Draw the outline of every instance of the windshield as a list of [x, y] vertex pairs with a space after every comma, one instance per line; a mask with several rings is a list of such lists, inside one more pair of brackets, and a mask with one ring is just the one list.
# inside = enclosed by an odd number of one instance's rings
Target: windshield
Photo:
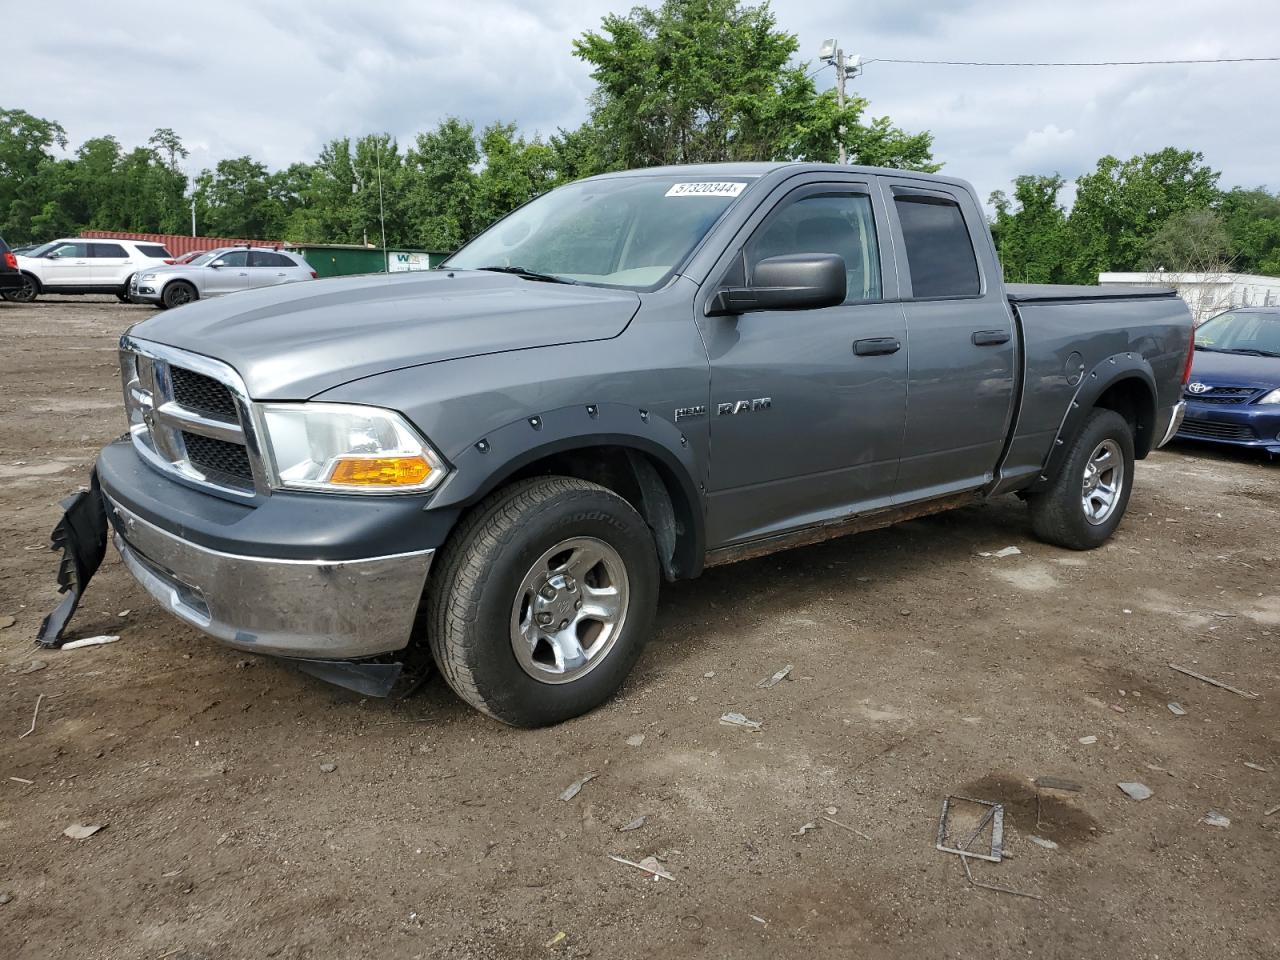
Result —
[[1196, 348], [1222, 352], [1268, 355], [1280, 357], [1280, 312], [1241, 312], [1223, 313], [1203, 323], [1196, 331]]
[[21, 255], [34, 258], [42, 256], [56, 246], [61, 241], [51, 241], [37, 246], [26, 248]]
[[635, 176], [582, 181], [553, 190], [525, 205], [471, 241], [442, 266], [447, 269], [498, 269], [585, 284], [638, 289], [655, 287], [665, 282], [747, 186], [749, 178], [726, 181], [697, 181], [686, 178]]

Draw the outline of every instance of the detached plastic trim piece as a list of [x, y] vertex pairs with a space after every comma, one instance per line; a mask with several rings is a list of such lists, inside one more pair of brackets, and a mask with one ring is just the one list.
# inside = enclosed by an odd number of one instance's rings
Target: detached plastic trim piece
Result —
[[104, 558], [108, 534], [107, 519], [97, 473], [95, 469], [91, 474], [89, 488], [61, 502], [65, 513], [51, 533], [52, 549], [63, 553], [57, 573], [59, 592], [66, 595], [57, 608], [44, 618], [36, 639], [37, 644], [46, 648], [60, 648], [65, 642], [63, 634], [92, 578]]

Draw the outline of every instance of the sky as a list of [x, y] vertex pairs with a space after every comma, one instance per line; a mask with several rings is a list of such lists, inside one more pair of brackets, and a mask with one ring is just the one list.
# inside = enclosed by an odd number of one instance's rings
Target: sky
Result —
[[[8, 32], [24, 41], [6, 45], [0, 106], [23, 109], [64, 124], [73, 147], [90, 137], [113, 133], [127, 147], [142, 144], [157, 127], [173, 127], [192, 151], [187, 166], [194, 172], [223, 158], [249, 154], [274, 168], [314, 158], [322, 144], [335, 137], [387, 131], [404, 143], [450, 114], [476, 122], [515, 121], [526, 135], [582, 123], [593, 86], [587, 66], [572, 56], [571, 41], [609, 14], [629, 9], [633, 0], [471, 0], [461, 3], [368, 0], [186, 4], [85, 0], [59, 6], [55, 25], [43, 5], [5, 3]], [[972, 181], [983, 199], [1021, 173], [1060, 173], [1069, 179], [1089, 170], [1104, 153], [1125, 157], [1171, 145], [1199, 150], [1222, 175], [1221, 185], [1280, 186], [1279, 62], [1091, 68], [1014, 68], [926, 66], [870, 62], [849, 89], [870, 100], [869, 116], [887, 115], [907, 131], [930, 129], [945, 173]], [[1280, 56], [1280, 19], [1275, 0], [868, 0], [860, 3], [774, 0], [779, 26], [799, 36], [798, 58], [814, 62], [822, 39], [835, 36], [848, 53], [872, 59], [1070, 61]], [[816, 80], [830, 87], [835, 73], [828, 67]]]

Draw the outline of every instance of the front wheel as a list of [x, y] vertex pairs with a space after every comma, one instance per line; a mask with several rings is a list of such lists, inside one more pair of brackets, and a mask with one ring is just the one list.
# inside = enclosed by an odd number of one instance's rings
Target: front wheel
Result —
[[428, 591], [428, 638], [437, 666], [453, 690], [467, 702], [500, 721], [519, 727], [545, 726], [583, 714], [613, 696], [633, 666], [652, 630], [659, 582], [656, 548], [646, 523], [627, 501], [600, 485], [570, 477], [544, 477], [518, 482], [495, 493], [476, 507], [441, 554]]
[[162, 296], [164, 308], [173, 308], [184, 305], [198, 299], [198, 295], [193, 285], [185, 281], [175, 280], [168, 284], [164, 289]]
[[1117, 528], [1127, 508], [1134, 476], [1134, 448], [1132, 432], [1127, 421], [1114, 411], [1099, 408], [1091, 413], [1076, 436], [1052, 484], [1046, 490], [1029, 496], [1033, 530], [1040, 539], [1069, 549], [1084, 550], [1101, 546]]

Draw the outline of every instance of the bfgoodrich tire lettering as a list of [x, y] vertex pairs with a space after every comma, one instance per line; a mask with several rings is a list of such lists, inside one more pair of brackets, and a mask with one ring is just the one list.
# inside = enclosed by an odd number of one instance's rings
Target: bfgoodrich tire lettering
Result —
[[[1126, 420], [1114, 411], [1099, 408], [1090, 414], [1075, 437], [1056, 477], [1047, 489], [1029, 498], [1033, 530], [1041, 540], [1070, 549], [1083, 550], [1100, 547], [1112, 534], [1123, 518], [1132, 488], [1134, 473], [1134, 446], [1132, 432]], [[1115, 487], [1112, 496], [1104, 496], [1105, 488], [1099, 490], [1099, 466], [1104, 480], [1110, 480]]]
[[[468, 515], [441, 554], [427, 594], [427, 638], [441, 674], [460, 697], [492, 717], [515, 726], [534, 727], [556, 723], [587, 712], [612, 696], [630, 672], [651, 632], [658, 593], [659, 575], [655, 546], [646, 523], [626, 501], [602, 486], [570, 477], [544, 477], [517, 482], [492, 494]], [[540, 678], [536, 664], [519, 662], [513, 644], [513, 611], [527, 592], [529, 574], [562, 544], [585, 544], [606, 543], [611, 559], [625, 567], [625, 612], [601, 659], [587, 670], [570, 672], [574, 679]]]

